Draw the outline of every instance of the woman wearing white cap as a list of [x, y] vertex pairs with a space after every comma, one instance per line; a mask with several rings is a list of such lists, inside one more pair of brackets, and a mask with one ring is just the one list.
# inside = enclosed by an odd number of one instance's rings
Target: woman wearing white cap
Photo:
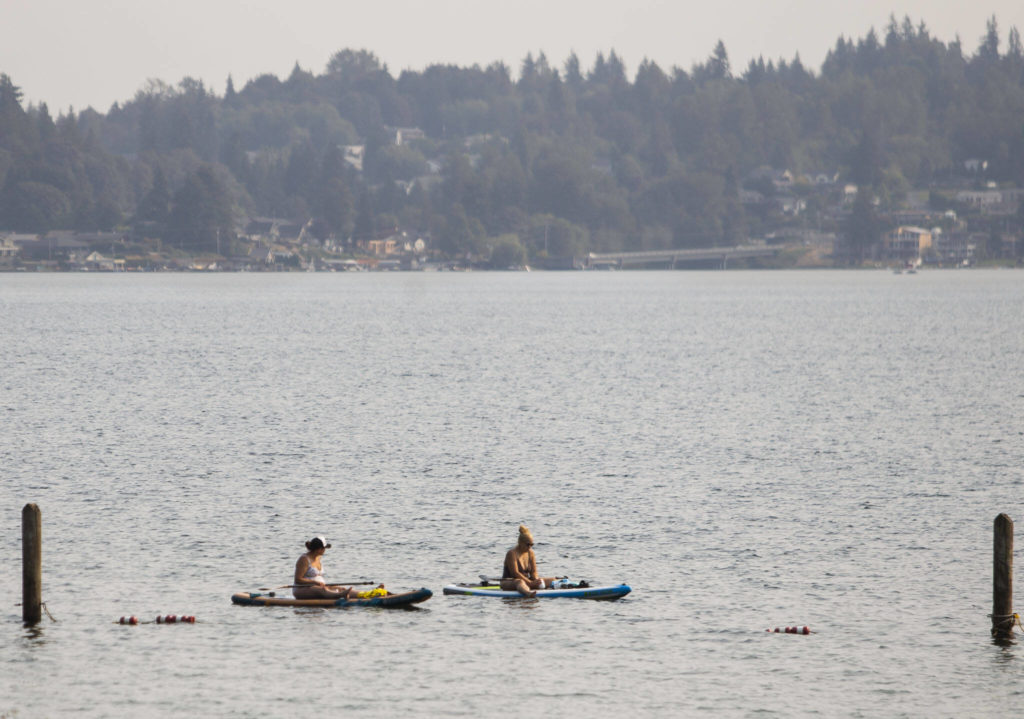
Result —
[[293, 590], [293, 594], [296, 599], [337, 599], [342, 598], [355, 599], [359, 593], [353, 588], [327, 584], [324, 578], [321, 559], [327, 549], [332, 546], [323, 536], [317, 536], [305, 543], [307, 552], [300, 556], [296, 564]]

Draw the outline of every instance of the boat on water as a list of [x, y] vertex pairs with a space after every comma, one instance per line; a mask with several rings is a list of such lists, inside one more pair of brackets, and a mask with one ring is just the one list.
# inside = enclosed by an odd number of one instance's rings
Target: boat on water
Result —
[[[630, 593], [631, 587], [625, 583], [616, 585], [557, 588], [536, 590], [536, 598], [573, 598], [599, 600], [616, 600]], [[515, 591], [506, 591], [494, 584], [451, 584], [443, 587], [443, 594], [448, 595], [462, 595], [522, 599], [526, 597]]]
[[277, 596], [273, 593], [241, 592], [233, 594], [231, 598], [233, 604], [244, 606], [273, 606], [339, 608], [352, 607], [372, 607], [387, 608], [408, 607], [426, 601], [434, 594], [427, 587], [409, 592], [352, 599], [299, 599], [289, 596]]

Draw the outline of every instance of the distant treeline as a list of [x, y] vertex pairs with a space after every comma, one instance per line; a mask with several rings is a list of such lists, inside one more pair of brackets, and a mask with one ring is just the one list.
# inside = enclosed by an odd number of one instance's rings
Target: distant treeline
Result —
[[[393, 76], [371, 51], [341, 50], [319, 76], [296, 66], [287, 79], [262, 74], [237, 91], [230, 77], [222, 96], [189, 77], [174, 86], [156, 81], [104, 114], [91, 109], [52, 116], [46, 105], [24, 107], [14, 79], [0, 75], [0, 228], [32, 233], [53, 229], [106, 230], [125, 225], [193, 250], [214, 249], [216, 239], [229, 237], [243, 216], [273, 216], [307, 223], [314, 237], [364, 238], [401, 228], [427, 234], [450, 257], [474, 251], [487, 242], [519, 243], [532, 254], [733, 244], [783, 221], [772, 206], [741, 203], [743, 188], [772, 193], [771, 181], [750, 181], [751, 171], [762, 166], [833, 177], [871, 189], [881, 212], [897, 206], [910, 188], [924, 188], [963, 172], [965, 160], [986, 161], [985, 180], [1024, 185], [1024, 48], [1014, 27], [1003, 46], [995, 17], [972, 54], [932, 37], [924, 23], [893, 19], [880, 37], [873, 29], [857, 41], [840, 37], [817, 73], [794, 60], [755, 61], [735, 69], [720, 41], [706, 61], [686, 70], [642, 62], [631, 79], [617, 53], [599, 54], [588, 68], [573, 54], [558, 68], [543, 55], [527, 55], [515, 74], [503, 63], [469, 67], [438, 65]], [[825, 203], [810, 201], [800, 221], [821, 227]], [[396, 128], [411, 129], [400, 144]]]

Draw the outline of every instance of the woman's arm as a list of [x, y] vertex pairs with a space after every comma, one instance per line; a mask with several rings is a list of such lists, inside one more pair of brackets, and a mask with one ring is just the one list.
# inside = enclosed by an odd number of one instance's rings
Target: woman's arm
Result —
[[308, 584], [304, 577], [305, 572], [309, 565], [309, 559], [305, 555], [301, 555], [296, 564], [294, 578], [294, 585]]
[[528, 558], [529, 566], [529, 579], [534, 580], [538, 578], [538, 573], [537, 569], [535, 553], [533, 549], [530, 549]]
[[324, 586], [325, 582], [321, 575], [311, 579], [304, 576], [311, 564], [311, 562], [306, 555], [302, 555], [297, 562], [295, 571], [294, 584], [306, 586]]

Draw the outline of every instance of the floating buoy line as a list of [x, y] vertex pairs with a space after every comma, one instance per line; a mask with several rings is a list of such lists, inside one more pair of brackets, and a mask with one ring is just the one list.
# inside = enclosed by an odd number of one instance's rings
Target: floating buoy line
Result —
[[797, 634], [804, 635], [808, 635], [812, 633], [808, 626], [788, 626], [784, 628], [775, 627], [774, 630], [770, 629], [766, 629], [765, 632], [776, 633]]
[[144, 621], [133, 615], [120, 617], [116, 624], [125, 625], [154, 624], [196, 623], [196, 617], [193, 615], [176, 615], [171, 614], [167, 615], [158, 615], [154, 620], [148, 621]]

